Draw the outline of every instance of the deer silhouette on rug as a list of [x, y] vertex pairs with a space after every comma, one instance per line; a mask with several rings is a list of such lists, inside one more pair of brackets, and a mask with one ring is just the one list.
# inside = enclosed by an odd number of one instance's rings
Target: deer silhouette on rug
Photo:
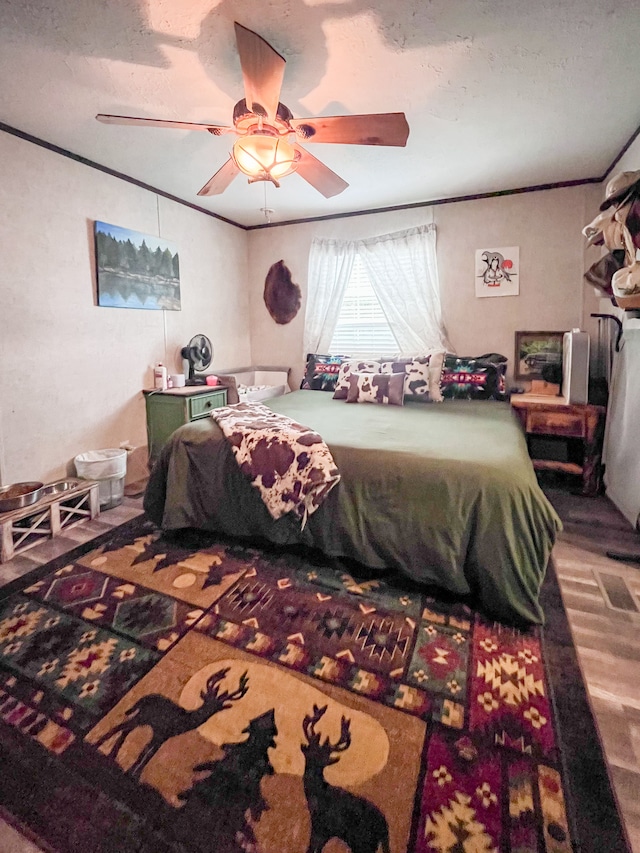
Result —
[[137, 728], [148, 726], [152, 729], [152, 736], [132, 765], [128, 768], [127, 773], [139, 779], [144, 768], [165, 742], [169, 739], [197, 728], [213, 715], [228, 708], [245, 695], [248, 689], [248, 677], [246, 671], [240, 678], [238, 688], [234, 691], [219, 692], [220, 684], [229, 671], [229, 666], [216, 671], [208, 679], [204, 690], [200, 694], [203, 703], [198, 709], [186, 710], [167, 697], [160, 694], [148, 694], [137, 701], [126, 713], [125, 718], [96, 741], [94, 745], [98, 749], [114, 737], [114, 741], [106, 756], [117, 758], [127, 736]]
[[381, 846], [383, 853], [390, 853], [388, 826], [385, 816], [373, 803], [344, 789], [329, 784], [324, 778], [325, 768], [340, 761], [338, 754], [348, 749], [351, 744], [350, 720], [342, 716], [340, 738], [332, 744], [327, 736], [321, 744], [320, 733], [315, 732], [315, 726], [325, 714], [328, 705], [321, 707], [314, 705], [312, 715], [305, 716], [302, 729], [307, 742], [300, 746], [305, 758], [303, 784], [311, 819], [311, 834], [308, 853], [322, 853], [324, 846], [334, 837], [343, 842], [352, 853], [376, 853]]

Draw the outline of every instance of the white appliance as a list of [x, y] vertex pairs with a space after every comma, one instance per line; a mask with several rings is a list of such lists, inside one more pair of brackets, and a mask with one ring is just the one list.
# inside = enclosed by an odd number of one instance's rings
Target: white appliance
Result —
[[588, 403], [590, 344], [590, 338], [588, 333], [578, 329], [574, 329], [565, 333], [563, 339], [562, 395], [568, 403]]

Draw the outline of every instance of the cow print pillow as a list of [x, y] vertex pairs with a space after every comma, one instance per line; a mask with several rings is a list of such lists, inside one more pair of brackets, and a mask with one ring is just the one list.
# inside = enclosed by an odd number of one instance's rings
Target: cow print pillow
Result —
[[401, 373], [405, 372], [405, 367], [413, 361], [413, 357], [401, 357], [399, 358], [394, 358], [381, 360], [380, 365], [380, 371], [383, 373]]
[[349, 378], [349, 386], [346, 399], [347, 403], [360, 403], [367, 402], [402, 406], [404, 402], [404, 389], [405, 375], [401, 373], [375, 373], [353, 372]]
[[380, 373], [380, 363], [377, 361], [354, 361], [343, 361], [339, 371], [333, 399], [339, 399], [346, 400], [348, 395], [349, 383], [349, 377], [355, 372]]
[[404, 390], [405, 396], [411, 399], [417, 399], [428, 400], [430, 397], [430, 355], [425, 357], [415, 358], [405, 365], [405, 385]]
[[418, 357], [400, 358], [381, 362], [381, 369], [383, 373], [405, 373], [404, 395], [406, 399], [425, 402], [429, 401], [442, 402], [442, 397], [440, 390], [440, 377], [444, 353], [440, 352]]

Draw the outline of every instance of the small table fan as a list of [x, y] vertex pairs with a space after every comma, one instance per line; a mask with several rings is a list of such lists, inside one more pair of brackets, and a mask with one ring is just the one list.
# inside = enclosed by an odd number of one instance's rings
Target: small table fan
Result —
[[190, 340], [189, 344], [181, 349], [181, 356], [188, 363], [186, 385], [192, 385], [205, 384], [204, 377], [195, 378], [195, 371], [201, 372], [205, 370], [210, 366], [213, 355], [213, 347], [209, 338], [203, 334], [197, 334]]

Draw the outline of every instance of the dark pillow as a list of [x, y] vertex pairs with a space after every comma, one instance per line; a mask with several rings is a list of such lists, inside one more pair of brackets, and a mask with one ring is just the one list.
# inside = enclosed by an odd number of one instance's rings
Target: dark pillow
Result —
[[304, 376], [300, 387], [304, 390], [318, 390], [334, 392], [341, 364], [347, 359], [347, 356], [339, 355], [326, 355], [310, 353], [307, 358]]
[[334, 399], [339, 399], [346, 400], [348, 394], [349, 382], [349, 377], [355, 372], [380, 373], [380, 363], [376, 360], [365, 361], [347, 360], [342, 363], [340, 367], [334, 393]]
[[480, 361], [486, 361], [497, 364], [505, 365], [505, 369], [508, 361], [507, 357], [501, 354], [497, 353], [487, 353], [476, 357], [475, 358]]
[[353, 372], [349, 378], [349, 386], [346, 403], [375, 403], [391, 405], [404, 405], [404, 386], [405, 378], [404, 373], [396, 373], [392, 374]]
[[506, 400], [506, 383], [505, 378], [507, 363], [506, 357], [496, 354], [489, 354], [477, 357], [461, 357], [446, 353], [440, 380], [441, 393], [444, 399], [495, 400]]

